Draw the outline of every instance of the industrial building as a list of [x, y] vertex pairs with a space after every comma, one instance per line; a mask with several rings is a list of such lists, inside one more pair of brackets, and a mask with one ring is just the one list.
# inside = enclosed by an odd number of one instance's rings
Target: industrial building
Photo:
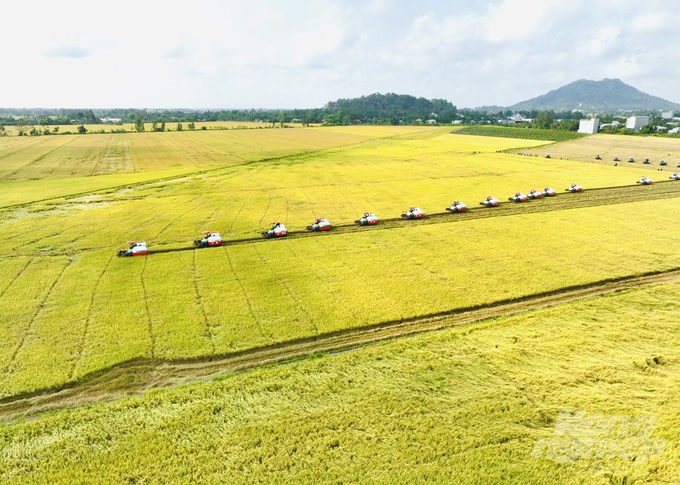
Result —
[[590, 119], [582, 119], [580, 120], [578, 132], [588, 134], [594, 134], [598, 133], [599, 127], [599, 118], [592, 118]]
[[633, 116], [628, 118], [627, 119], [626, 124], [626, 128], [631, 130], [638, 131], [643, 127], [649, 124], [649, 116]]

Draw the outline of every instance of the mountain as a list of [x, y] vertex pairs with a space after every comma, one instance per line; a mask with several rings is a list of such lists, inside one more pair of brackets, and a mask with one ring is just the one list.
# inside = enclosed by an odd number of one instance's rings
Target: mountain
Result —
[[644, 93], [633, 87], [624, 83], [619, 79], [604, 79], [600, 81], [594, 81], [582, 79], [569, 84], [540, 96], [521, 102], [509, 107], [512, 110], [550, 110], [561, 111], [579, 109], [586, 111], [605, 111], [612, 112], [622, 110], [639, 110], [650, 109], [659, 110], [663, 109], [676, 110], [680, 109], [680, 105], [667, 100]]

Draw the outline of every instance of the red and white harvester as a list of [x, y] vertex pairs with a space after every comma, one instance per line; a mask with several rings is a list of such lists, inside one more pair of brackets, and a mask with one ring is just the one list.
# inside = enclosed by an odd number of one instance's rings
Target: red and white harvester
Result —
[[355, 224], [362, 226], [373, 225], [379, 224], [378, 223], [379, 219], [378, 218], [375, 214], [368, 212], [364, 212], [361, 218], [357, 220], [355, 220]]
[[670, 180], [680, 180], [680, 173], [676, 172], [669, 177]]
[[482, 205], [488, 208], [492, 207], [496, 207], [499, 205], [499, 201], [496, 197], [487, 196], [485, 200], [479, 203]]
[[544, 197], [543, 193], [532, 189], [533, 190], [529, 191], [527, 195], [529, 199], [541, 199]]
[[544, 197], [553, 197], [557, 195], [557, 192], [553, 189], [549, 187], [545, 187], [542, 192], [541, 192]]
[[579, 193], [583, 191], [583, 189], [580, 185], [573, 183], [572, 183], [569, 188], [566, 189], [567, 192], [575, 193]]
[[129, 247], [127, 250], [119, 250], [116, 256], [122, 257], [141, 256], [145, 256], [149, 254], [146, 242], [142, 242], [128, 241]]
[[408, 220], [419, 219], [423, 218], [424, 217], [424, 213], [420, 208], [416, 207], [410, 207], [408, 211], [400, 216]]
[[527, 195], [524, 194], [520, 192], [517, 192], [511, 197], [507, 200], [518, 203], [521, 202], [525, 202], [529, 200], [527, 196]]
[[286, 226], [279, 222], [270, 222], [271, 228], [267, 231], [261, 232], [261, 233], [265, 239], [282, 237], [286, 236], [288, 233]]
[[306, 226], [306, 228], [309, 232], [328, 231], [332, 228], [332, 226], [328, 219], [324, 218], [317, 218], [313, 224]]
[[652, 179], [645, 176], [643, 176], [640, 180], [636, 182], [637, 184], [644, 185], [650, 185], [654, 182], [653, 181]]
[[446, 208], [446, 210], [452, 213], [466, 212], [467, 210], [467, 206], [463, 202], [457, 201], [453, 201], [450, 207]]
[[201, 233], [205, 236], [203, 238], [198, 240], [194, 240], [194, 244], [196, 248], [217, 247], [222, 245], [222, 239], [219, 233], [210, 231], [205, 231]]

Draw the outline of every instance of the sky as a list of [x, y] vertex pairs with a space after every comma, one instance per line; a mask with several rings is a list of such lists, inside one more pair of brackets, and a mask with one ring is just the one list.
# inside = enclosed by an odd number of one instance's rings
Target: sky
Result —
[[677, 86], [680, 73], [680, 49], [676, 34], [680, 13], [673, 2], [652, 0], [491, 0], [480, 2], [457, 0], [311, 0], [185, 1], [121, 0], [113, 1], [4, 2], [2, 12], [3, 51], [0, 55], [0, 107], [95, 108], [288, 109], [321, 107], [330, 100], [387, 92], [450, 100], [459, 107], [514, 104], [579, 79], [618, 78], [649, 94], [680, 102]]

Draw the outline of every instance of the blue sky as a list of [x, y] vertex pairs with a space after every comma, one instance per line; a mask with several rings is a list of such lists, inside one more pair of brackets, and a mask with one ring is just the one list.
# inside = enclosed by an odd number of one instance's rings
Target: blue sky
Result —
[[579, 79], [619, 78], [643, 91], [680, 103], [676, 88], [680, 67], [676, 34], [680, 14], [671, 2], [612, 0], [490, 0], [485, 2], [420, 0], [310, 1], [281, 0], [217, 1], [142, 1], [90, 2], [65, 0], [61, 2], [15, 2], [3, 4], [3, 49], [0, 79], [0, 107], [276, 108], [319, 107], [330, 100], [380, 92], [392, 92], [448, 99], [458, 106], [510, 105]]

